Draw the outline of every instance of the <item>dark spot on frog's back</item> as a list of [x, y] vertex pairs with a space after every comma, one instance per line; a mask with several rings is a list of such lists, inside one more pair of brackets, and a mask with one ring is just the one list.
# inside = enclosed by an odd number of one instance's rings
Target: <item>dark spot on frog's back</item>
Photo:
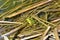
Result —
[[4, 12], [2, 11], [4, 10], [0, 10], [0, 13]]
[[39, 17], [45, 14], [45, 12], [40, 12], [37, 14], [38, 16]]
[[14, 21], [10, 18], [5, 18], [4, 22], [5, 21]]

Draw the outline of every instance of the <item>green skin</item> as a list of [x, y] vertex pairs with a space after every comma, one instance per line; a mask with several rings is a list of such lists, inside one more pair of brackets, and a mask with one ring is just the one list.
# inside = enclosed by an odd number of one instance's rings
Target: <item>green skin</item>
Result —
[[27, 18], [26, 21], [30, 24], [28, 25], [33, 25], [35, 22], [36, 21], [31, 18]]

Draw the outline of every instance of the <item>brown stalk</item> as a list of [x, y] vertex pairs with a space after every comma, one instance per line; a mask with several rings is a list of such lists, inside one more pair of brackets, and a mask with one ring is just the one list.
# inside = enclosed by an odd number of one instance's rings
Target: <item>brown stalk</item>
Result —
[[16, 12], [9, 16], [6, 17], [10, 18], [13, 17], [22, 13], [28, 11], [37, 7], [48, 3], [52, 1], [53, 0], [49, 1], [49, 0], [45, 2], [40, 3], [42, 2], [40, 2], [35, 4], [32, 5], [34, 6], [29, 6], [28, 8], [21, 10], [20, 10], [17, 12]]

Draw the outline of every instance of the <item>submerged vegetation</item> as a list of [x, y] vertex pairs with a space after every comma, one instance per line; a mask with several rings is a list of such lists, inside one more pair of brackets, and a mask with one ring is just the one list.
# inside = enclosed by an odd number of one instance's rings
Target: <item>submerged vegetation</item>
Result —
[[60, 39], [59, 35], [60, 31], [60, 4], [59, 0], [0, 0], [0, 35], [2, 36], [6, 36], [11, 40], [17, 40], [15, 39], [20, 40], [59, 40]]

